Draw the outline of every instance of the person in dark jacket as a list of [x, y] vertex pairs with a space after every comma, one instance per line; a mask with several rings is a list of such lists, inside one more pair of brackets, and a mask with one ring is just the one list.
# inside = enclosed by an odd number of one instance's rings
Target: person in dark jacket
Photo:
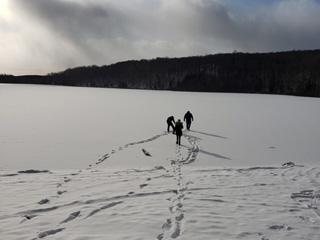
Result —
[[181, 138], [182, 134], [183, 124], [180, 120], [180, 119], [176, 122], [175, 127], [176, 135], [177, 137], [176, 144], [180, 145], [181, 143]]
[[168, 117], [167, 122], [167, 129], [168, 133], [170, 130], [170, 126], [171, 126], [173, 130], [173, 135], [175, 132], [175, 126], [174, 128], [175, 121], [173, 116], [169, 116], [171, 117]]
[[184, 116], [184, 121], [186, 121], [186, 124], [187, 130], [190, 130], [191, 123], [193, 120], [193, 116], [190, 112], [189, 110]]

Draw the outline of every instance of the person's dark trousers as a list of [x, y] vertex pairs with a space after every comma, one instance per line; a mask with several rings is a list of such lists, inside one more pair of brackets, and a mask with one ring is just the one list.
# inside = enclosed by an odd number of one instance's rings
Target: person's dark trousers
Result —
[[177, 139], [176, 144], [180, 145], [181, 143], [181, 136], [177, 135]]
[[167, 131], [169, 132], [170, 130], [170, 126], [171, 126], [173, 130], [173, 134], [175, 132], [175, 128], [173, 124], [172, 123], [168, 123]]
[[187, 130], [190, 130], [191, 124], [192, 123], [187, 121], [186, 124], [187, 126]]

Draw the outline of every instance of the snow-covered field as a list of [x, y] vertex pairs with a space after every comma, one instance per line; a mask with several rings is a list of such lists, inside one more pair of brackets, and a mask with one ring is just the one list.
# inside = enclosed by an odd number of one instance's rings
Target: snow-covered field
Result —
[[[256, 239], [260, 240], [283, 239], [320, 239], [320, 127], [320, 99], [270, 95], [174, 92], [21, 85], [0, 85], [0, 239], [175, 239]], [[190, 131], [184, 133], [181, 146], [175, 145], [175, 135], [166, 132], [166, 118], [171, 115], [181, 119], [189, 109], [195, 118]], [[149, 151], [152, 156], [143, 155], [142, 149]]]

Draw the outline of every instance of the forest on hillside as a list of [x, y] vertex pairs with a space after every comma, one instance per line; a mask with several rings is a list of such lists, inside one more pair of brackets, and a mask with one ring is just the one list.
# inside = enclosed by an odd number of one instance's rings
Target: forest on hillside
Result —
[[159, 58], [148, 60], [134, 60], [122, 62], [106, 66], [84, 66], [42, 76], [29, 75], [25, 76], [0, 75], [0, 83], [46, 84], [55, 85], [112, 88], [145, 89], [154, 90], [190, 91], [207, 92], [259, 93], [292, 95], [320, 97], [320, 50], [308, 50], [304, 51], [296, 51], [269, 53], [240, 53], [220, 54], [179, 58]]

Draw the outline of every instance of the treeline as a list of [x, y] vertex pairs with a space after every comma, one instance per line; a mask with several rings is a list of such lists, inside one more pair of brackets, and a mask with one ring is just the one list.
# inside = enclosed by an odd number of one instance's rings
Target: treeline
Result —
[[21, 83], [95, 87], [163, 90], [186, 91], [219, 92], [254, 93], [283, 94], [289, 95], [312, 96], [320, 97], [320, 50], [309, 50], [307, 51], [297, 51], [270, 53], [256, 53], [252, 54], [246, 53], [219, 54], [202, 56], [179, 58], [160, 58], [149, 60], [131, 61], [121, 62], [106, 66], [89, 66], [76, 68], [57, 73], [52, 73], [45, 76], [16, 76], [0, 75], [0, 83]]

